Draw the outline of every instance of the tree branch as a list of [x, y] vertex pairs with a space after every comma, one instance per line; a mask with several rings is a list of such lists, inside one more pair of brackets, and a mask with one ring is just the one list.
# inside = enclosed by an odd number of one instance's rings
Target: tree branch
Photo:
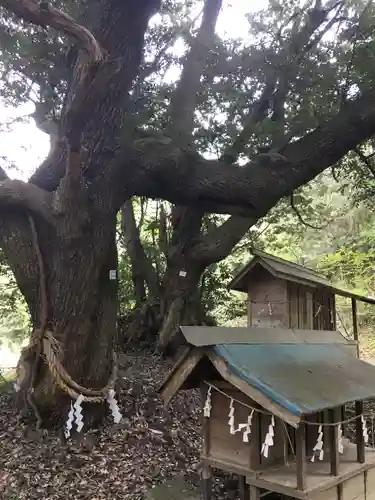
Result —
[[0, 4], [7, 9], [26, 21], [44, 27], [50, 26], [74, 38], [86, 53], [90, 61], [100, 61], [102, 58], [102, 53], [99, 45], [92, 34], [84, 27], [80, 25], [70, 16], [62, 12], [46, 2], [37, 2], [33, 0], [0, 0]]
[[[0, 246], [4, 253], [7, 262], [11, 268], [16, 280], [17, 284], [27, 301], [33, 324], [35, 325], [38, 310], [40, 282], [38, 279], [38, 261], [33, 244], [33, 236], [30, 221], [30, 214], [23, 213], [14, 209], [10, 214], [5, 210], [0, 212]], [[0, 186], [4, 183], [12, 183], [5, 172], [0, 166]], [[38, 190], [37, 186], [32, 186], [31, 191], [35, 188]]]
[[372, 163], [370, 159], [370, 158], [363, 154], [361, 150], [357, 147], [353, 149], [355, 150], [354, 151], [359, 158], [366, 166], [369, 170], [374, 178], [375, 178], [375, 168]]
[[[105, 49], [105, 60], [99, 63], [99, 68], [94, 64], [88, 74], [88, 86], [87, 99], [83, 100], [84, 109], [78, 118], [79, 128], [83, 125], [83, 140], [85, 148], [83, 177], [90, 182], [91, 204], [98, 205], [104, 210], [112, 211], [111, 179], [107, 178], [110, 168], [108, 161], [113, 161], [113, 152], [118, 148], [118, 143], [133, 135], [134, 127], [132, 123], [124, 127], [124, 113], [129, 103], [129, 92], [138, 73], [144, 42], [144, 37], [150, 17], [160, 8], [160, 0], [145, 0], [141, 2], [134, 0], [119, 1], [107, 0], [91, 0], [85, 3], [82, 15], [82, 21], [89, 26], [92, 33]], [[31, 182], [50, 191], [57, 190], [66, 170], [67, 144], [60, 141], [55, 153], [50, 156], [30, 179]], [[66, 97], [61, 122], [65, 132], [68, 127], [66, 114], [72, 100], [77, 98], [77, 88], [80, 84], [83, 55], [77, 59], [72, 80]], [[66, 210], [71, 204], [72, 196], [67, 196], [62, 208]], [[85, 183], [80, 184], [85, 188]]]
[[[327, 168], [334, 164], [359, 144], [368, 139], [375, 133], [375, 91], [367, 93], [344, 106], [334, 117], [299, 140], [288, 144], [282, 151], [279, 158], [266, 155], [241, 167], [214, 160], [206, 160], [196, 153], [177, 149], [168, 149], [165, 144], [152, 144], [137, 151], [125, 150], [122, 157], [127, 159], [126, 165], [118, 165], [120, 177], [116, 179], [118, 201], [121, 205], [123, 197], [132, 194], [166, 199], [177, 204], [193, 205], [201, 210], [247, 216], [259, 219], [282, 197], [289, 196], [295, 189], [311, 180]], [[127, 190], [121, 189], [121, 185], [127, 185]], [[123, 176], [121, 180], [120, 168]]]
[[[255, 132], [257, 126], [267, 117], [269, 109], [273, 104], [273, 119], [279, 123], [279, 128], [273, 141], [273, 148], [277, 149], [282, 146], [283, 141], [284, 115], [284, 105], [291, 83], [298, 73], [300, 63], [305, 54], [318, 44], [325, 33], [333, 26], [342, 7], [342, 3], [335, 4], [326, 9], [322, 8], [320, 2], [316, 2], [308, 14], [305, 24], [297, 31], [292, 34], [290, 41], [283, 46], [273, 62], [273, 71], [266, 77], [265, 86], [260, 97], [251, 107], [242, 130], [229, 148], [224, 152], [223, 159], [229, 163], [234, 163], [245, 148], [247, 143]], [[323, 30], [311, 41], [311, 38], [327, 19], [329, 13], [339, 7], [339, 9], [333, 18], [327, 24]]]
[[6, 179], [1, 181], [0, 182], [0, 208], [10, 207], [21, 208], [31, 212], [36, 215], [40, 216], [44, 220], [51, 224], [54, 224], [52, 213], [52, 195], [42, 190], [36, 186], [19, 180], [14, 180]]
[[304, 220], [304, 219], [300, 213], [295, 203], [294, 194], [292, 193], [290, 197], [290, 204], [292, 209], [299, 220], [303, 225], [312, 229], [317, 230], [321, 230], [326, 228], [329, 225], [329, 221], [326, 225], [320, 226], [316, 226]]
[[246, 233], [256, 222], [254, 218], [235, 216], [231, 216], [222, 224], [210, 232], [206, 235], [201, 237], [200, 241], [193, 247], [191, 254], [194, 259], [207, 265], [207, 266], [216, 262], [218, 262], [228, 256], [235, 246], [243, 237]]
[[167, 133], [173, 140], [175, 145], [182, 146], [186, 146], [189, 142], [194, 124], [194, 113], [200, 86], [200, 81], [206, 58], [213, 41], [217, 20], [222, 4], [222, 0], [205, 0], [203, 11], [203, 15], [202, 22], [197, 35], [192, 42], [191, 48], [187, 56], [182, 72], [180, 80], [173, 97], [170, 108], [170, 124]]
[[[176, 147], [187, 147], [191, 142], [194, 125], [194, 114], [201, 85], [201, 78], [209, 50], [213, 44], [217, 20], [222, 6], [222, 0], [205, 0], [203, 10], [202, 21], [197, 36], [192, 40], [190, 49], [185, 61], [180, 80], [172, 98], [170, 109], [170, 123], [166, 133], [172, 138], [172, 145]], [[169, 258], [176, 252], [186, 252], [193, 239], [199, 236], [203, 213], [195, 210], [174, 206], [172, 210], [173, 231]], [[183, 241], [187, 235], [190, 241]]]
[[0, 4], [26, 21], [45, 27], [49, 26], [74, 38], [85, 53], [85, 61], [77, 68], [76, 87], [73, 98], [69, 104], [66, 114], [63, 133], [67, 140], [69, 146], [66, 158], [66, 170], [65, 174], [69, 182], [70, 187], [75, 189], [81, 185], [81, 137], [85, 121], [84, 108], [88, 106], [87, 98], [92, 84], [95, 78], [99, 65], [103, 58], [102, 50], [94, 37], [89, 30], [79, 24], [71, 17], [45, 2], [38, 3], [33, 0], [0, 0]]
[[150, 295], [154, 297], [158, 296], [159, 289], [157, 276], [150, 260], [144, 250], [140, 237], [138, 228], [136, 224], [133, 207], [132, 200], [127, 200], [122, 208], [121, 217], [121, 222], [122, 232], [125, 240], [125, 244], [131, 260], [133, 280], [135, 288], [138, 288], [139, 279], [146, 283], [149, 290]]

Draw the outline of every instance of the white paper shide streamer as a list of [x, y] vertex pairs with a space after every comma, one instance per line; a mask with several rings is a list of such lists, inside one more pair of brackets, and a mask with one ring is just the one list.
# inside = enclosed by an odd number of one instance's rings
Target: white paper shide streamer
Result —
[[231, 397], [230, 403], [229, 410], [228, 418], [229, 416], [228, 425], [230, 429], [230, 434], [234, 435], [236, 433], [234, 421], [234, 416], [235, 410], [234, 405], [234, 401]]
[[318, 434], [317, 441], [313, 449], [313, 454], [311, 458], [311, 462], [315, 462], [315, 458], [319, 451], [318, 459], [323, 461], [324, 455], [324, 451], [323, 446], [324, 448], [323, 435], [323, 428], [321, 424], [318, 429]]
[[111, 410], [113, 418], [115, 423], [119, 423], [122, 419], [122, 415], [119, 409], [117, 401], [115, 398], [115, 391], [111, 388], [108, 392], [107, 402], [108, 402], [110, 410]]
[[343, 454], [344, 452], [343, 439], [343, 435], [342, 426], [340, 423], [338, 426], [338, 450], [340, 454]]
[[243, 437], [243, 442], [248, 443], [249, 441], [249, 435], [251, 434], [251, 430], [252, 420], [254, 413], [255, 410], [253, 409], [250, 414], [249, 413], [248, 419], [246, 424], [241, 424], [240, 423], [239, 430], [243, 430], [244, 428]]
[[74, 418], [74, 409], [72, 403], [71, 403], [67, 421], [65, 426], [64, 435], [65, 433], [65, 438], [68, 439], [69, 438], [71, 434], [71, 430], [73, 426]]
[[210, 418], [211, 414], [212, 406], [212, 402], [211, 398], [212, 388], [213, 387], [209, 386], [205, 402], [203, 409], [203, 413], [204, 417], [209, 418]]
[[369, 437], [368, 436], [367, 425], [366, 420], [363, 415], [361, 415], [362, 427], [362, 432], [364, 440], [364, 443], [367, 444], [368, 442]]
[[73, 406], [75, 419], [76, 427], [77, 432], [81, 432], [82, 429], [84, 425], [83, 422], [82, 407], [81, 405], [84, 400], [84, 397], [80, 394], [77, 399]]
[[265, 439], [262, 445], [261, 452], [266, 459], [268, 456], [269, 448], [273, 446], [274, 445], [274, 441], [273, 439], [274, 435], [275, 419], [273, 415], [271, 417], [271, 422], [269, 426], [268, 431], [265, 437]]

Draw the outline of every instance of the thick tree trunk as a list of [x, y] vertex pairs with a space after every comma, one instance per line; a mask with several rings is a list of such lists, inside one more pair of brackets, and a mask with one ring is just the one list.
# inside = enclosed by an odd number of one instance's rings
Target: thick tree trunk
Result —
[[[232, 217], [219, 226], [212, 225], [206, 235], [202, 233], [202, 213], [197, 210], [174, 206], [172, 214], [173, 233], [170, 242], [164, 242], [167, 259], [167, 266], [157, 295], [149, 294], [146, 301], [122, 322], [121, 331], [124, 337], [123, 343], [127, 344], [143, 339], [159, 345], [161, 349], [169, 354], [177, 350], [183, 339], [178, 334], [178, 325], [192, 325], [213, 324], [212, 319], [208, 317], [202, 306], [199, 285], [203, 274], [208, 266], [225, 258], [253, 224], [253, 220], [240, 217]], [[143, 250], [138, 254], [147, 259], [143, 249], [139, 234], [136, 228], [132, 235], [127, 236], [132, 240], [137, 240], [137, 246]], [[141, 271], [143, 282], [148, 282], [145, 265], [136, 267]], [[133, 264], [139, 261], [129, 249], [129, 254]], [[123, 225], [123, 233], [129, 233], [129, 225]], [[147, 265], [152, 267], [150, 261]]]
[[176, 352], [184, 341], [178, 334], [178, 325], [196, 325], [207, 324], [207, 319], [204, 313], [200, 299], [199, 286], [202, 270], [199, 265], [191, 263], [181, 276], [181, 266], [169, 266], [163, 280], [160, 294], [156, 297], [150, 297], [121, 321], [120, 328], [122, 339], [122, 344], [126, 346], [133, 345], [143, 341], [160, 348], [164, 352], [170, 355]]
[[[46, 328], [51, 331], [60, 347], [59, 362], [75, 382], [87, 388], [100, 389], [106, 386], [111, 375], [116, 337], [117, 297], [117, 280], [113, 280], [110, 271], [117, 269], [117, 254], [115, 240], [115, 216], [105, 222], [98, 223], [93, 231], [87, 231], [81, 238], [67, 242], [48, 233], [45, 227], [39, 227], [39, 243], [44, 265], [48, 307], [48, 321]], [[34, 333], [30, 346], [25, 349], [19, 363], [20, 385], [19, 401], [23, 403], [29, 399], [28, 392], [31, 384], [34, 388], [32, 398], [44, 422], [66, 418], [70, 398], [68, 394], [62, 390], [58, 380], [46, 364], [38, 360], [35, 380], [32, 381], [36, 352], [38, 348], [38, 330], [43, 324], [41, 303], [35, 304], [35, 295], [23, 290], [33, 316]], [[104, 406], [99, 404], [95, 407], [102, 410]], [[29, 264], [24, 262], [25, 267]]]
[[[59, 346], [58, 361], [74, 382], [82, 387], [75, 389], [75, 394], [82, 392], [81, 388], [100, 389], [107, 385], [112, 369], [112, 356], [115, 343], [117, 311], [117, 282], [110, 280], [110, 270], [116, 270], [116, 254], [115, 235], [117, 206], [108, 180], [122, 133], [130, 89], [139, 69], [148, 20], [160, 5], [160, 0], [147, 0], [143, 2], [111, 0], [96, 0], [83, 5], [82, 19], [98, 40], [93, 61], [93, 41], [84, 30], [75, 27], [73, 31], [79, 31], [88, 44], [78, 55], [62, 112], [58, 145], [30, 180], [29, 188], [33, 187], [35, 205], [41, 208], [30, 216], [21, 211], [0, 219], [0, 235], [4, 252], [30, 309], [34, 329], [30, 345], [21, 356], [19, 368], [20, 401], [29, 403], [44, 421], [66, 418], [69, 400], [51, 367], [44, 363], [40, 354], [47, 356], [42, 337], [50, 331]], [[62, 15], [55, 15], [53, 9], [30, 11], [28, 3], [17, 3], [20, 9], [15, 12], [32, 22], [41, 23], [40, 17], [47, 16], [57, 25]], [[34, 221], [39, 243], [35, 243]]]

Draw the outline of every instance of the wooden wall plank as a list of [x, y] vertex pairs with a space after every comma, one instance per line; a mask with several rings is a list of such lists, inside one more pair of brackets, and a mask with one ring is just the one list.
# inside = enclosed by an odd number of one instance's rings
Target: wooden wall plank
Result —
[[313, 295], [311, 291], [306, 291], [306, 316], [307, 318], [306, 329], [312, 329], [314, 328], [313, 315]]
[[289, 324], [290, 328], [295, 329], [299, 329], [298, 318], [298, 285], [293, 283], [288, 283], [288, 287], [289, 309]]
[[252, 326], [265, 327], [278, 327], [289, 328], [288, 316], [287, 291], [287, 281], [276, 278], [264, 269], [260, 268], [256, 272], [248, 286], [248, 299], [249, 303], [248, 324]]

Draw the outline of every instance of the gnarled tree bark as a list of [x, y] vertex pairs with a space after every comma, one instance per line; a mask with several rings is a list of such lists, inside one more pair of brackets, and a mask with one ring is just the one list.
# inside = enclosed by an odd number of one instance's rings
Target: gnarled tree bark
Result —
[[[15, 212], [10, 218], [4, 213], [0, 226], [2, 247], [31, 311], [33, 327], [32, 341], [20, 358], [20, 400], [26, 401], [30, 393], [44, 421], [66, 416], [68, 400], [38, 353], [40, 329], [50, 330], [61, 348], [59, 361], [75, 382], [87, 388], [100, 389], [106, 385], [111, 374], [116, 336], [117, 298], [117, 282], [110, 279], [110, 270], [117, 270], [116, 235], [116, 212], [110, 190], [104, 187], [108, 182], [108, 151], [114, 152], [123, 123], [129, 91], [138, 70], [142, 55], [144, 34], [150, 17], [160, 5], [154, 0], [142, 2], [109, 0], [90, 2], [90, 24], [84, 27], [52, 8], [41, 6], [31, 0], [2, 3], [28, 21], [40, 24], [48, 24], [60, 29], [59, 22], [63, 19], [63, 30], [78, 39], [82, 49], [75, 65], [72, 81], [62, 114], [58, 144], [28, 183], [8, 180], [4, 173], [0, 188], [1, 203]], [[28, 216], [34, 219], [39, 242], [33, 241]], [[41, 303], [41, 283], [45, 283], [47, 302]], [[43, 274], [37, 258], [39, 249], [43, 260]], [[42, 317], [44, 307], [48, 307], [46, 321]]]
[[[160, 7], [160, 0], [94, 0], [84, 3], [83, 26], [52, 8], [32, 0], [0, 0], [0, 4], [30, 22], [54, 27], [75, 38], [79, 49], [60, 122], [59, 136], [55, 147], [28, 183], [9, 180], [2, 174], [0, 185], [0, 243], [29, 306], [36, 340], [45, 327], [51, 331], [61, 346], [61, 362], [76, 382], [86, 387], [101, 388], [106, 384], [110, 375], [116, 328], [116, 284], [109, 279], [109, 271], [116, 267], [115, 234], [116, 214], [126, 200], [136, 195], [167, 199], [178, 206], [174, 210], [174, 234], [168, 258], [168, 270], [163, 282], [165, 318], [162, 334], [163, 343], [167, 342], [187, 300], [193, 292], [205, 267], [226, 255], [250, 225], [258, 220], [281, 198], [307, 182], [375, 133], [375, 88], [347, 102], [336, 115], [298, 140], [280, 146], [276, 154], [267, 154], [253, 159], [243, 166], [236, 164], [235, 159], [253, 131], [254, 122], [245, 128], [246, 133], [222, 159], [206, 160], [193, 148], [191, 138], [196, 100], [202, 69], [220, 8], [221, 0], [206, 0], [201, 31], [187, 59], [180, 85], [171, 104], [170, 141], [140, 138], [139, 132], [125, 122], [128, 111], [129, 94], [141, 61], [145, 32], [150, 18]], [[37, 368], [33, 396], [42, 416], [66, 416], [65, 400], [45, 364], [36, 356]], [[201, 236], [201, 221], [205, 211], [234, 214], [241, 217], [230, 219], [210, 235]], [[282, 100], [285, 89], [276, 93], [271, 80], [256, 113], [249, 113], [249, 119], [256, 122], [275, 99]], [[22, 382], [22, 393], [30, 390], [30, 369], [37, 350], [33, 343], [23, 359], [27, 376]], [[29, 217], [34, 220], [43, 263], [43, 277], [32, 228]], [[46, 287], [48, 303], [46, 323], [41, 300], [41, 283]], [[288, 54], [303, 53], [305, 45]], [[194, 211], [180, 206], [194, 206]]]

